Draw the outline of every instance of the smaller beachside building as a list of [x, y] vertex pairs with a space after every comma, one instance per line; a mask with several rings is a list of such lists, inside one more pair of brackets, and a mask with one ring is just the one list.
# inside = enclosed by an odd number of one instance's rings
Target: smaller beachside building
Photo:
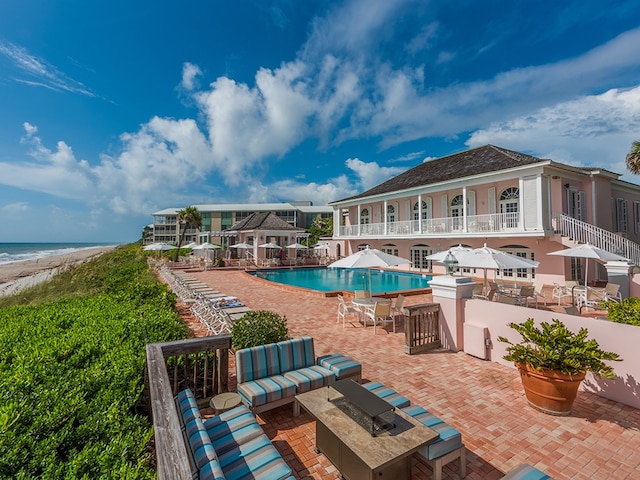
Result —
[[[631, 259], [631, 264], [639, 265], [640, 259], [640, 186], [621, 180], [619, 174], [597, 167], [577, 167], [490, 145], [481, 147], [425, 162], [360, 194], [330, 203], [334, 217], [334, 240], [344, 249], [343, 256], [368, 246], [411, 259], [414, 270], [441, 273], [441, 266], [426, 259], [428, 255], [460, 244], [474, 248], [486, 245], [541, 262], [539, 268], [532, 270], [522, 269], [497, 272], [499, 278], [549, 283], [584, 279], [585, 259], [548, 256], [549, 252], [587, 242]], [[589, 280], [607, 278], [606, 268], [593, 261], [589, 266]], [[477, 274], [468, 270], [462, 273]]]
[[[193, 205], [200, 211], [202, 218], [202, 228], [198, 231], [189, 228], [185, 237], [185, 243], [193, 242], [200, 243], [207, 241], [214, 243], [226, 243], [222, 241], [235, 236], [230, 228], [255, 213], [272, 213], [293, 227], [304, 229], [309, 228], [318, 215], [324, 219], [333, 217], [332, 208], [328, 206], [316, 206], [310, 201], [296, 201], [287, 203], [258, 203], [236, 204], [205, 204]], [[153, 221], [153, 242], [177, 243], [180, 233], [177, 218], [177, 212], [182, 208], [168, 208], [152, 213]]]

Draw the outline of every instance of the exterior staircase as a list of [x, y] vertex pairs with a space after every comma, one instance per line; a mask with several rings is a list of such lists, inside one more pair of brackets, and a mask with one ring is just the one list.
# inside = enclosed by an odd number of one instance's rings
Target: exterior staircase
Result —
[[640, 266], [640, 244], [635, 243], [620, 235], [571, 217], [565, 214], [562, 214], [554, 219], [554, 230], [558, 233], [565, 239], [569, 239], [577, 243], [589, 243], [608, 252], [615, 253], [628, 258], [633, 265]]

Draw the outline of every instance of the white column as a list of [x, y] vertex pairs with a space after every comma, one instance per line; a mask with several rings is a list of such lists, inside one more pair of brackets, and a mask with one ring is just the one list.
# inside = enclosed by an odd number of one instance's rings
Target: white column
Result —
[[432, 289], [433, 303], [439, 303], [441, 307], [440, 314], [440, 337], [443, 346], [453, 351], [461, 351], [464, 347], [463, 327], [464, 325], [464, 299], [471, 298], [473, 289], [476, 285], [470, 278], [447, 275], [433, 277], [429, 284]]

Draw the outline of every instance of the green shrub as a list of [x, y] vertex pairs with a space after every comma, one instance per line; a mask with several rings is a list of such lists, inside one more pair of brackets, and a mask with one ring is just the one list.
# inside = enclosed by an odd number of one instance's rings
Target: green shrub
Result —
[[537, 370], [553, 370], [569, 375], [574, 375], [590, 371], [595, 375], [610, 378], [615, 378], [613, 368], [602, 360], [622, 361], [618, 354], [601, 350], [596, 340], [588, 338], [588, 330], [582, 327], [577, 334], [569, 330], [564, 323], [557, 319], [552, 319], [551, 323], [541, 322], [539, 328], [535, 326], [533, 318], [529, 318], [520, 324], [512, 322], [507, 325], [521, 335], [522, 339], [519, 343], [513, 343], [503, 336], [499, 336], [498, 340], [509, 345], [503, 358], [506, 360], [529, 365]]
[[622, 303], [613, 302], [613, 301], [604, 302], [604, 305], [608, 312], [608, 317], [614, 322], [633, 325], [640, 326], [640, 298], [634, 297], [623, 299]]
[[33, 292], [20, 299], [29, 304], [0, 308], [0, 478], [106, 478], [153, 479], [155, 475], [149, 442], [153, 434], [150, 419], [144, 412], [147, 402], [144, 385], [145, 347], [147, 343], [187, 338], [187, 329], [173, 309], [176, 297], [150, 273], [137, 246], [121, 248], [71, 270], [41, 287], [53, 299], [43, 303]]
[[238, 350], [240, 349], [282, 341], [288, 339], [288, 330], [286, 322], [286, 317], [282, 317], [277, 312], [263, 311], [250, 311], [232, 325], [232, 342], [234, 349]]

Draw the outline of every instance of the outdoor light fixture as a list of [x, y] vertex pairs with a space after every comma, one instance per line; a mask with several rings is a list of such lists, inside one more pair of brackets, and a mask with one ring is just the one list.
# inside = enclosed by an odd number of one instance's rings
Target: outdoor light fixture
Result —
[[448, 275], [452, 275], [456, 272], [458, 271], [458, 261], [454, 255], [452, 254], [450, 250], [449, 251], [444, 260], [443, 263], [445, 265], [446, 271]]

